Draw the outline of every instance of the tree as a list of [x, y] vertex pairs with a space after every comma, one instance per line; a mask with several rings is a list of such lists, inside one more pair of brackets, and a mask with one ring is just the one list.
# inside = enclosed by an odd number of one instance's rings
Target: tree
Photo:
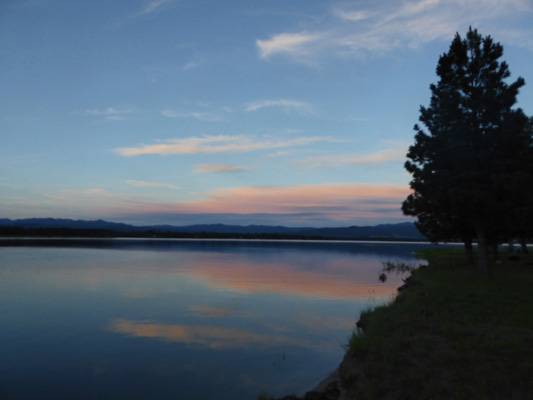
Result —
[[489, 36], [483, 38], [477, 31], [470, 28], [464, 40], [457, 33], [448, 52], [440, 56], [437, 67], [438, 83], [430, 86], [431, 98], [429, 107], [421, 107], [419, 121], [424, 126], [415, 125], [415, 143], [409, 149], [405, 167], [412, 176], [410, 185], [414, 192], [403, 202], [402, 208], [405, 214], [418, 217], [418, 227], [433, 241], [444, 241], [459, 237], [467, 244], [474, 236], [478, 243], [478, 266], [481, 273], [488, 273], [489, 259], [488, 249], [504, 236], [511, 235], [509, 220], [516, 217], [515, 207], [518, 199], [528, 198], [524, 188], [529, 185], [533, 176], [528, 171], [532, 169], [521, 164], [526, 160], [531, 163], [531, 136], [528, 131], [528, 120], [522, 110], [514, 107], [519, 90], [525, 83], [522, 77], [508, 85], [505, 80], [511, 76], [507, 64], [498, 60], [503, 55], [503, 47]]
[[[512, 217], [509, 222], [510, 228], [514, 234], [513, 236], [519, 239], [522, 253], [529, 253], [526, 244], [528, 239], [533, 238], [533, 186], [531, 183], [524, 185], [523, 192], [517, 201], [513, 208], [514, 212]], [[529, 135], [530, 143], [529, 148], [522, 149], [522, 151], [516, 154], [516, 162], [522, 166], [521, 170], [517, 172], [522, 175], [523, 179], [529, 180], [529, 182], [533, 182], [533, 117], [530, 118], [526, 127], [526, 134]]]

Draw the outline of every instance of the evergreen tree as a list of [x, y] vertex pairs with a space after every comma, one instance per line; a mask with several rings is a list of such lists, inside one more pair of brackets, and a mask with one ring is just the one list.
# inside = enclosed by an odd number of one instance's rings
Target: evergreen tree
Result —
[[488, 249], [497, 244], [498, 239], [511, 235], [509, 221], [516, 216], [517, 198], [528, 198], [524, 189], [531, 181], [530, 168], [523, 165], [524, 160], [530, 160], [531, 146], [531, 135], [527, 133], [528, 120], [521, 109], [514, 107], [519, 89], [526, 83], [520, 78], [508, 85], [505, 80], [511, 76], [507, 64], [499, 61], [503, 53], [503, 47], [489, 36], [483, 38], [477, 31], [470, 28], [464, 40], [457, 33], [448, 52], [440, 57], [437, 67], [438, 83], [429, 86], [432, 93], [429, 107], [421, 107], [419, 120], [424, 126], [415, 125], [415, 143], [409, 149], [405, 166], [412, 175], [411, 187], [414, 191], [404, 202], [402, 208], [405, 214], [418, 217], [418, 224], [422, 231], [431, 231], [430, 240], [441, 241], [459, 237], [467, 243], [474, 235], [478, 243], [479, 255], [478, 264], [480, 272], [487, 273], [489, 262]]

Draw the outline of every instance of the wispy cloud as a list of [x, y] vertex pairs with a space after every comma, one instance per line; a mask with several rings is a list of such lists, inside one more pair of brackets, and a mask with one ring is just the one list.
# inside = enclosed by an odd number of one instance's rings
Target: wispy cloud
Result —
[[372, 15], [365, 11], [357, 11], [359, 10], [351, 11], [343, 9], [335, 9], [333, 14], [343, 20], [351, 21], [355, 22], [364, 20], [370, 17]]
[[314, 108], [311, 104], [295, 100], [287, 99], [271, 99], [269, 100], [261, 100], [249, 103], [246, 107], [246, 112], [256, 111], [264, 108], [279, 107], [283, 109], [287, 113], [295, 111], [301, 114], [314, 114]]
[[265, 59], [269, 59], [272, 55], [282, 53], [303, 56], [307, 55], [313, 51], [313, 45], [320, 41], [321, 35], [317, 33], [316, 34], [302, 33], [284, 33], [276, 35], [266, 40], [257, 40], [256, 44], [260, 51], [260, 56]]
[[[205, 102], [200, 102], [192, 105], [186, 101], [185, 108], [189, 108], [189, 110], [175, 109], [165, 109], [161, 111], [161, 115], [168, 118], [194, 118], [199, 120], [224, 122], [227, 121], [227, 116], [233, 112], [229, 107], [217, 107]], [[194, 110], [190, 110], [191, 107], [195, 108]]]
[[236, 310], [229, 308], [218, 307], [212, 306], [203, 306], [199, 305], [197, 306], [191, 306], [191, 310], [196, 317], [205, 318], [205, 317], [210, 318], [219, 318], [224, 317], [234, 312]]
[[199, 119], [206, 119], [207, 117], [207, 113], [203, 112], [183, 112], [168, 110], [164, 110], [161, 112], [161, 116], [162, 115], [169, 118], [189, 118], [191, 117]]
[[529, 0], [473, 0], [469, 1], [457, 0], [425, 0], [403, 1], [389, 0], [377, 3], [371, 1], [368, 5], [344, 3], [334, 8], [329, 16], [321, 19], [314, 29], [295, 33], [285, 32], [274, 35], [267, 39], [256, 41], [260, 57], [266, 60], [280, 54], [299, 62], [307, 63], [311, 60], [331, 55], [361, 57], [385, 54], [396, 49], [416, 47], [435, 40], [450, 40], [457, 31], [465, 31], [470, 24], [479, 27], [484, 25], [489, 26], [494, 37], [501, 31], [502, 36], [516, 45], [531, 46], [532, 42], [533, 29], [530, 24], [516, 25], [516, 16], [526, 21], [533, 16], [533, 3]]
[[197, 68], [198, 66], [198, 64], [194, 62], [190, 62], [186, 64], [185, 64], [183, 68], [182, 67], [183, 71], [185, 71], [191, 69]]
[[303, 146], [313, 143], [323, 141], [331, 141], [332, 139], [324, 137], [305, 137], [283, 140], [279, 139], [275, 140], [273, 139], [255, 140], [251, 138], [243, 136], [235, 136], [220, 135], [216, 136], [209, 136], [195, 137], [180, 139], [172, 139], [156, 144], [114, 149], [120, 156], [136, 156], [146, 154], [173, 155], [180, 154], [205, 154], [228, 153], [243, 153], [255, 151], [277, 149], [290, 147]]
[[186, 112], [171, 110], [162, 110], [161, 115], [162, 115], [168, 118], [193, 118], [206, 121], [224, 121], [224, 119], [218, 114], [214, 112], [205, 111], [199, 112]]
[[176, 190], [181, 189], [180, 187], [170, 184], [141, 181], [135, 180], [126, 180], [126, 183], [131, 186], [145, 188], [143, 187], [150, 188], [163, 188], [174, 189]]
[[309, 157], [293, 160], [292, 164], [297, 166], [310, 168], [325, 167], [343, 167], [348, 165], [365, 164], [373, 164], [390, 162], [401, 161], [405, 159], [406, 149], [386, 149], [374, 153], [358, 155], [357, 154], [349, 155], [329, 155]]
[[146, 13], [150, 13], [155, 11], [159, 9], [163, 6], [172, 2], [172, 0], [151, 0], [146, 4], [143, 11]]
[[235, 172], [241, 172], [245, 170], [245, 168], [241, 167], [224, 164], [200, 164], [195, 169], [195, 173], [212, 173]]
[[88, 116], [93, 116], [104, 117], [109, 120], [124, 120], [126, 115], [131, 114], [135, 111], [131, 108], [117, 108], [109, 107], [105, 109], [87, 109], [81, 113], [80, 112], [74, 114], [80, 114]]

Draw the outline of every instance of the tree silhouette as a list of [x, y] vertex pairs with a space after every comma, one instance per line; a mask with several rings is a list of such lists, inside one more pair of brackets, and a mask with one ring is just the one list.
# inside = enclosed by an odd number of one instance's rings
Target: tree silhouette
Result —
[[448, 52], [440, 56], [437, 67], [438, 83], [430, 86], [431, 98], [429, 107], [421, 107], [419, 120], [423, 126], [415, 125], [415, 142], [409, 149], [405, 167], [412, 176], [411, 186], [413, 193], [404, 201], [402, 208], [405, 214], [418, 217], [418, 227], [433, 241], [443, 241], [461, 237], [467, 245], [474, 235], [478, 243], [478, 267], [480, 272], [487, 273], [489, 265], [488, 249], [513, 234], [510, 221], [517, 218], [517, 208], [526, 209], [521, 203], [533, 200], [524, 188], [531, 184], [532, 142], [527, 118], [521, 109], [514, 107], [519, 90], [526, 82], [521, 78], [508, 85], [505, 80], [510, 76], [508, 64], [498, 61], [503, 53], [503, 47], [489, 36], [483, 37], [470, 27], [465, 39], [456, 34]]

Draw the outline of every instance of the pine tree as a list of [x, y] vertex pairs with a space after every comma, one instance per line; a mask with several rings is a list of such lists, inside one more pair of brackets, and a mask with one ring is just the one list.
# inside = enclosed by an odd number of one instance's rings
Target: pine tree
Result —
[[514, 107], [519, 90], [525, 83], [521, 77], [511, 84], [505, 83], [510, 74], [507, 63], [498, 61], [503, 54], [503, 47], [489, 36], [483, 38], [477, 31], [470, 28], [464, 40], [457, 33], [448, 52], [440, 57], [437, 67], [438, 83], [430, 86], [431, 98], [429, 107], [421, 107], [419, 120], [423, 127], [415, 125], [415, 143], [409, 149], [405, 166], [412, 175], [411, 187], [414, 191], [404, 202], [402, 208], [407, 215], [417, 216], [420, 229], [431, 233], [430, 240], [439, 241], [460, 237], [467, 245], [474, 235], [477, 240], [479, 252], [478, 266], [481, 273], [487, 273], [489, 264], [488, 248], [496, 246], [498, 240], [510, 235], [509, 221], [516, 216], [515, 208], [518, 198], [528, 197], [523, 188], [530, 183], [529, 167], [524, 167], [523, 162], [530, 159], [531, 147], [531, 137], [528, 133], [528, 120], [521, 109]]

